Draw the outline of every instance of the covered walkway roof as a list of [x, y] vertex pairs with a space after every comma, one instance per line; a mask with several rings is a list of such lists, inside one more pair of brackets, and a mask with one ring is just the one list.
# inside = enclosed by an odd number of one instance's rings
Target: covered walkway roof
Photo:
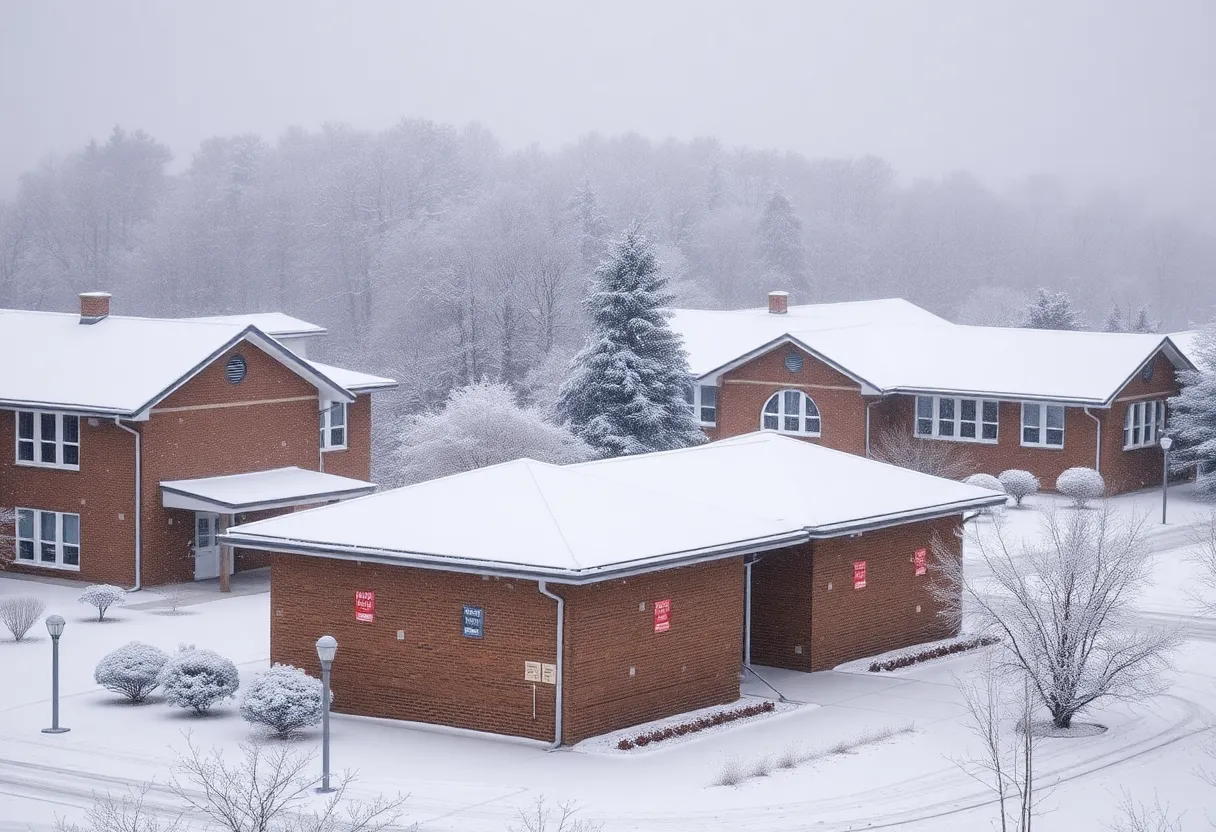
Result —
[[321, 503], [371, 494], [377, 486], [369, 482], [296, 467], [286, 467], [232, 475], [160, 482], [164, 507], [227, 514], [240, 513]]

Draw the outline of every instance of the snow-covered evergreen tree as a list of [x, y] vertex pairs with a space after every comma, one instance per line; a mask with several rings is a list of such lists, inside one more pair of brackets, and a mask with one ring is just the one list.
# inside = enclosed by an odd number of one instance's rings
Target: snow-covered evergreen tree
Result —
[[287, 737], [297, 730], [320, 722], [322, 717], [322, 682], [292, 665], [277, 664], [255, 676], [243, 695], [239, 711], [246, 721], [268, 727], [279, 737]]
[[686, 447], [706, 441], [684, 397], [693, 380], [680, 336], [670, 328], [665, 307], [672, 300], [650, 242], [633, 227], [614, 243], [608, 257], [596, 271], [592, 292], [586, 303], [593, 330], [582, 350], [575, 356], [573, 371], [560, 390], [557, 410], [560, 419], [580, 438], [605, 457]]
[[410, 484], [527, 457], [544, 462], [563, 464], [583, 461], [593, 456], [593, 451], [565, 427], [551, 423], [539, 409], [516, 405], [514, 392], [504, 385], [485, 382], [454, 390], [442, 410], [409, 417], [404, 423], [396, 456], [399, 466], [395, 484]]
[[1065, 292], [1052, 292], [1044, 288], [1040, 288], [1026, 310], [1023, 324], [1025, 328], [1060, 330], [1084, 330], [1084, 323], [1079, 314], [1073, 307], [1071, 300]]
[[1183, 386], [1178, 396], [1169, 399], [1169, 423], [1167, 432], [1176, 442], [1170, 457], [1177, 472], [1196, 470], [1198, 495], [1206, 499], [1216, 500], [1216, 322], [1212, 322], [1200, 334], [1196, 343], [1198, 370], [1177, 373]]
[[1122, 311], [1119, 306], [1114, 304], [1103, 326], [1103, 331], [1110, 333], [1119, 333], [1125, 331], [1124, 321]]
[[1130, 331], [1138, 333], [1154, 333], [1158, 332], [1159, 326], [1159, 322], [1152, 320], [1147, 307], [1141, 306], [1137, 313], [1136, 318], [1131, 327]]
[[591, 186], [589, 178], [584, 179], [569, 202], [569, 207], [576, 220], [580, 237], [579, 248], [584, 266], [590, 271], [596, 268], [604, 251], [608, 231], [606, 219], [600, 211], [595, 193]]
[[805, 285], [805, 257], [802, 238], [802, 225], [789, 198], [782, 191], [775, 191], [767, 202], [761, 221], [759, 230], [761, 254], [764, 264], [770, 273], [786, 281], [786, 285], [770, 288], [788, 288]]

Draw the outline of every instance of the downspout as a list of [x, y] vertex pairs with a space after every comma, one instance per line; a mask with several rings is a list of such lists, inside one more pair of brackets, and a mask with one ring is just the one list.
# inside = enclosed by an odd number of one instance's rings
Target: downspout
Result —
[[1100, 473], [1101, 459], [1102, 423], [1100, 419], [1090, 412], [1089, 406], [1083, 408], [1085, 414], [1095, 421], [1096, 427], [1095, 470]]
[[135, 496], [134, 519], [135, 528], [134, 545], [135, 580], [134, 584], [128, 591], [134, 592], [142, 590], [142, 475], [141, 432], [124, 425], [120, 421], [119, 417], [114, 417], [114, 424], [121, 429], [133, 435], [135, 444]]
[[871, 407], [882, 400], [877, 397], [874, 401], [868, 402], [865, 407], [865, 458], [871, 458]]
[[747, 560], [745, 564], [745, 608], [744, 612], [745, 618], [744, 641], [744, 666], [751, 668], [751, 619], [752, 597], [752, 571], [753, 561]]
[[557, 601], [556, 654], [555, 707], [555, 736], [553, 741], [550, 745], [550, 751], [562, 746], [563, 709], [563, 676], [564, 626], [564, 598], [549, 591], [546, 580], [542, 579], [538, 581], [538, 590], [542, 595]]

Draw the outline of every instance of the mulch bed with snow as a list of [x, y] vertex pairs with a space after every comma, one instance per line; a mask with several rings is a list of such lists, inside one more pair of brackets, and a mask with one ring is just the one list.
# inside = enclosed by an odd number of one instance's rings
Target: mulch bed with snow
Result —
[[970, 635], [963, 635], [957, 637], [926, 643], [848, 662], [835, 667], [834, 670], [842, 672], [865, 673], [893, 672], [995, 644], [1000, 641], [992, 637], [978, 637]]
[[706, 708], [646, 723], [584, 740], [573, 747], [575, 751], [601, 754], [636, 755], [673, 746], [691, 740], [719, 733], [759, 720], [796, 709], [800, 704], [766, 699], [749, 699], [728, 705]]

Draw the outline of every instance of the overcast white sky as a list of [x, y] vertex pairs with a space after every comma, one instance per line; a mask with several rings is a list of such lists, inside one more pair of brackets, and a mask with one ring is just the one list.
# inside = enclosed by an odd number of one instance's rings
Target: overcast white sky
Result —
[[876, 2], [671, 0], [426, 2], [185, 2], [0, 0], [0, 194], [47, 152], [73, 150], [91, 137], [104, 138], [114, 124], [143, 128], [173, 148], [180, 166], [206, 136], [253, 131], [272, 139], [291, 124], [313, 127], [330, 120], [379, 129], [407, 115], [460, 124], [480, 120], [510, 146], [557, 147], [591, 131], [610, 134], [633, 130], [652, 138], [718, 135], [726, 144], [799, 151], [811, 155], [880, 154], [908, 177], [968, 169], [997, 186], [1030, 173], [1057, 172], [1083, 184], [1106, 183], [1138, 192], [1160, 205], [1211, 215], [1216, 185], [1216, 3], [1211, 0]]

